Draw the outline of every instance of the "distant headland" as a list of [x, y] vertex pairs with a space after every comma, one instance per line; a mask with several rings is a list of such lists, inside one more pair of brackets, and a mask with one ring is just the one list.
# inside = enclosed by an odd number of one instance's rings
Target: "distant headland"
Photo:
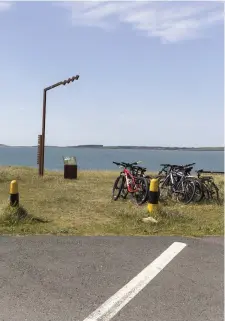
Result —
[[[159, 150], [179, 151], [224, 151], [224, 147], [173, 147], [153, 146], [122, 146], [124, 145], [118, 146], [107, 146], [103, 145], [87, 144], [89, 145], [84, 145], [64, 146], [47, 146], [45, 147], [52, 148], [87, 148], [106, 149], [130, 149]], [[1, 144], [0, 143], [0, 147], [30, 147], [37, 148], [37, 146], [12, 146]]]
[[87, 148], [114, 149], [136, 149], [155, 150], [184, 150], [191, 151], [189, 150], [202, 151], [224, 151], [224, 147], [173, 147], [153, 146], [114, 146], [94, 145], [78, 145], [76, 146], [65, 146], [68, 148]]

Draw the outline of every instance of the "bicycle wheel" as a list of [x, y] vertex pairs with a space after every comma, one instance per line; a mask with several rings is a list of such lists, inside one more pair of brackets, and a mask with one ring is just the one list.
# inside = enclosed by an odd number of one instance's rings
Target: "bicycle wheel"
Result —
[[170, 185], [166, 184], [164, 184], [165, 180], [166, 177], [160, 177], [158, 178], [159, 182], [159, 191], [158, 193], [159, 197], [159, 201], [163, 201], [167, 199], [167, 198], [172, 195], [169, 195], [169, 192], [171, 189]]
[[203, 193], [203, 199], [208, 200], [210, 199], [209, 189], [208, 184], [209, 183], [204, 180], [201, 180], [201, 182]]
[[114, 184], [112, 192], [112, 197], [114, 201], [118, 200], [119, 196], [120, 197], [122, 189], [123, 189], [124, 184], [125, 180], [124, 176], [121, 175], [117, 177]]
[[123, 188], [122, 188], [120, 196], [124, 199], [126, 199], [126, 198], [128, 194], [128, 190], [126, 180], [124, 180]]
[[137, 204], [137, 205], [141, 205], [145, 203], [147, 201], [148, 197], [148, 190], [149, 190], [148, 186], [148, 182], [146, 178], [140, 177], [136, 177], [135, 180], [136, 190], [133, 195]]
[[187, 179], [183, 179], [185, 180], [181, 181], [177, 187], [176, 194], [177, 192], [177, 197], [178, 201], [179, 201], [185, 204], [189, 204], [192, 201], [195, 194], [195, 182], [194, 184], [193, 180]]
[[202, 179], [203, 191], [205, 200], [210, 201], [215, 201], [219, 203], [220, 201], [219, 194], [219, 190], [215, 183], [210, 180], [204, 179], [203, 181]]
[[220, 201], [219, 194], [219, 190], [215, 183], [213, 181], [209, 186], [209, 191], [208, 189], [209, 195], [211, 200], [218, 202]]
[[203, 199], [204, 195], [203, 188], [202, 184], [200, 180], [196, 178], [192, 178], [193, 181], [195, 185], [195, 193], [193, 199], [194, 202], [199, 202]]

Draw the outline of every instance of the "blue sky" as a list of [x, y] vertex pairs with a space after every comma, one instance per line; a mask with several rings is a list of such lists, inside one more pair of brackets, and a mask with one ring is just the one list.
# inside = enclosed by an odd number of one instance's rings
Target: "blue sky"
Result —
[[77, 74], [81, 75], [80, 80], [65, 86], [61, 86], [47, 93], [46, 144], [53, 145], [102, 144], [107, 145], [215, 146], [223, 146], [224, 110], [224, 45], [223, 4], [215, 2], [128, 2], [119, 2], [93, 1], [91, 2], [0, 2], [0, 84], [1, 88], [0, 95], [0, 143], [12, 145], [37, 145], [37, 135], [41, 133], [42, 103], [43, 88]]

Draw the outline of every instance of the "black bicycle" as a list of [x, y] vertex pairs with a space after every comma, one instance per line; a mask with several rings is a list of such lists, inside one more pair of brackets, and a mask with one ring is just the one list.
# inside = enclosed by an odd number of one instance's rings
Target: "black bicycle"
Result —
[[159, 196], [161, 200], [166, 197], [171, 196], [175, 196], [177, 200], [185, 204], [189, 204], [193, 200], [195, 193], [196, 189], [196, 185], [193, 179], [187, 175], [191, 172], [193, 167], [190, 165], [194, 165], [194, 163], [191, 164], [184, 165], [161, 164], [162, 168], [159, 172], [157, 176], [159, 180]]
[[209, 200], [216, 201], [218, 204], [220, 201], [219, 193], [219, 189], [217, 186], [214, 181], [214, 178], [211, 176], [201, 176], [204, 174], [216, 173], [220, 173], [221, 175], [221, 172], [205, 171], [202, 169], [196, 171], [198, 179], [200, 180], [202, 188], [203, 195], [204, 199]]
[[191, 175], [191, 171], [193, 170], [193, 166], [197, 163], [190, 163], [192, 164], [182, 165], [173, 165], [177, 167], [174, 168], [174, 170], [179, 172], [180, 174], [183, 173], [183, 175], [188, 177], [190, 181], [191, 179], [195, 185], [195, 193], [193, 197], [192, 202], [199, 202], [202, 200], [203, 196], [203, 192], [202, 183], [198, 177]]

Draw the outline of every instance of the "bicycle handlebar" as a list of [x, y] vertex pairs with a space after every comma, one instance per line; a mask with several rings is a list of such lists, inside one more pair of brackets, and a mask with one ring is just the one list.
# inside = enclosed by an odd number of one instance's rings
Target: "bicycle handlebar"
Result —
[[[193, 164], [179, 165], [165, 164], [161, 164], [159, 165], [164, 167], [159, 171], [158, 175], [159, 174], [160, 176], [163, 172], [168, 173], [168, 168], [169, 166], [170, 168], [169, 172], [171, 170], [184, 170], [191, 166], [195, 165], [197, 163], [191, 163]], [[191, 170], [193, 168], [192, 166]]]
[[132, 168], [138, 170], [142, 170], [146, 171], [147, 169], [147, 168], [135, 165], [133, 165]]
[[121, 166], [127, 168], [127, 167], [131, 167], [139, 164], [140, 162], [141, 161], [131, 163], [119, 162], [121, 163], [115, 162], [114, 161], [112, 162], [118, 166]]
[[217, 171], [213, 171], [201, 169], [197, 170], [196, 169], [196, 173], [201, 174], [199, 173], [210, 174], [224, 174], [224, 172]]
[[184, 165], [184, 167], [188, 167], [196, 165], [196, 163], [192, 163], [190, 164]]
[[115, 162], [113, 160], [113, 164], [116, 164], [118, 166], [121, 164], [117, 162]]
[[166, 164], [161, 164], [159, 165], [164, 167], [164, 168], [168, 167], [175, 168], [184, 168], [192, 166], [196, 164], [197, 163], [190, 163], [192, 164], [180, 165]]

